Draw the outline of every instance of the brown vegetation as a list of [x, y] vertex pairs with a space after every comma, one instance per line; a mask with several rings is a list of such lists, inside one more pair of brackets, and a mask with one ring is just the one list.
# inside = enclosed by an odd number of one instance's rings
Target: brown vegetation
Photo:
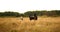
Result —
[[30, 21], [28, 17], [23, 18], [23, 20], [20, 19], [20, 17], [16, 18], [18, 17], [11, 18], [13, 17], [6, 17], [2, 18], [1, 16], [0, 21], [0, 32], [60, 32], [60, 17], [38, 17], [38, 20], [34, 21], [35, 20]]

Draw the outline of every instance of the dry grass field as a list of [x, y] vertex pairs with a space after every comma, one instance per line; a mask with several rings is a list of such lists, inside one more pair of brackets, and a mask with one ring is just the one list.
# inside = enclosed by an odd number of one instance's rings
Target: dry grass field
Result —
[[23, 18], [23, 20], [20, 19], [20, 17], [0, 17], [0, 32], [60, 32], [60, 17], [38, 17], [38, 20], [34, 20], [30, 21], [28, 17]]

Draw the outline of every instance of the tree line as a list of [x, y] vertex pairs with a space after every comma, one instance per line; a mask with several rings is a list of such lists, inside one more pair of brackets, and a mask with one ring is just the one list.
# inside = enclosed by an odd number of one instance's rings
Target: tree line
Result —
[[8, 16], [15, 17], [19, 17], [24, 16], [22, 17], [27, 17], [31, 14], [32, 16], [35, 12], [37, 16], [52, 16], [50, 17], [54, 16], [52, 17], [60, 16], [60, 10], [53, 10], [49, 11], [43, 10], [44, 11], [37, 10], [35, 11], [28, 11], [24, 13], [12, 12], [10, 11], [0, 12], [0, 17], [8, 17], [6, 16], [10, 17]]

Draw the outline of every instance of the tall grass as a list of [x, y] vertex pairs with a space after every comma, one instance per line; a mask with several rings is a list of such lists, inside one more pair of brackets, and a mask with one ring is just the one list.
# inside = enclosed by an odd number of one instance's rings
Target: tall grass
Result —
[[[20, 20], [20, 18], [0, 18], [0, 32], [60, 32], [60, 20], [59, 20], [59, 17], [57, 19], [56, 18], [49, 18], [48, 16], [47, 18], [39, 18], [38, 20], [35, 21], [33, 20], [31, 21], [28, 18], [24, 18], [23, 22], [22, 20]], [[55, 20], [56, 19], [56, 20]], [[58, 20], [59, 20], [59, 21]]]

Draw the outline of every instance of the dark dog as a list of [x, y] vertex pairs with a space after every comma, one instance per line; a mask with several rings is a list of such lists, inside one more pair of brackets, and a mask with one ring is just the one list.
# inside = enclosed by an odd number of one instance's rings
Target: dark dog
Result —
[[37, 17], [35, 13], [34, 15], [30, 15], [29, 18], [31, 20], [37, 20]]

